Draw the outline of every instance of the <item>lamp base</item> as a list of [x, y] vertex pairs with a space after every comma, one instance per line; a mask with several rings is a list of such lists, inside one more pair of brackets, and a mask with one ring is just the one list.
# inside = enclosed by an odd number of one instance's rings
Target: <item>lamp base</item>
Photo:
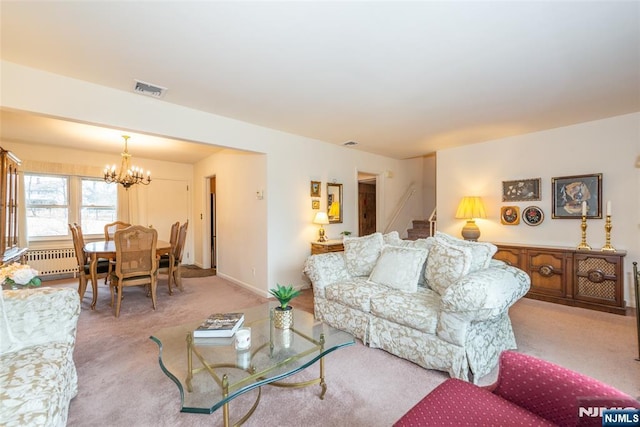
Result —
[[469, 241], [477, 241], [480, 236], [480, 231], [478, 226], [476, 225], [475, 220], [472, 219], [467, 221], [461, 232], [463, 239]]
[[317, 241], [320, 242], [327, 242], [328, 240], [328, 238], [326, 237], [324, 228], [321, 226], [319, 230], [319, 237]]

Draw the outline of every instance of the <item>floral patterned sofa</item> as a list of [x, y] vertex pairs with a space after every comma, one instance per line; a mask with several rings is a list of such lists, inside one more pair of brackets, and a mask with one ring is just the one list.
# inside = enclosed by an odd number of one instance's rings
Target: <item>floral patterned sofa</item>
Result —
[[494, 368], [502, 351], [517, 348], [508, 312], [509, 307], [529, 291], [530, 277], [521, 270], [492, 258], [497, 248], [489, 243], [467, 242], [439, 232], [433, 237], [411, 241], [401, 240], [396, 232], [384, 236], [380, 233], [344, 239], [345, 252], [311, 255], [306, 261], [304, 271], [312, 282], [315, 316], [320, 320], [354, 335], [372, 348], [380, 348], [427, 368], [448, 372], [451, 377], [475, 382]]
[[77, 393], [77, 373], [73, 358], [77, 324], [80, 312], [80, 302], [77, 290], [69, 288], [56, 288], [45, 287], [17, 290], [5, 290], [0, 293], [0, 425], [5, 427], [20, 426], [66, 426], [70, 401]]

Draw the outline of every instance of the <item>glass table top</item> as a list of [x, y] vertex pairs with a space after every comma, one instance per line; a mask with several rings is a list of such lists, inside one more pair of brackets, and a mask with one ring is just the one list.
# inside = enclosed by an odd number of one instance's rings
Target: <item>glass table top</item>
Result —
[[302, 310], [294, 309], [294, 322], [292, 330], [274, 329], [272, 319], [273, 309], [279, 304], [272, 302], [255, 307], [236, 311], [245, 313], [243, 328], [251, 328], [251, 347], [246, 350], [236, 350], [233, 338], [193, 338], [192, 331], [201, 323], [203, 319], [159, 330], [150, 337], [159, 347], [159, 361], [162, 369], [177, 385], [180, 391], [182, 412], [211, 413], [241, 394], [261, 386], [281, 380], [310, 366], [332, 351], [355, 343], [353, 336], [314, 319], [313, 315]]

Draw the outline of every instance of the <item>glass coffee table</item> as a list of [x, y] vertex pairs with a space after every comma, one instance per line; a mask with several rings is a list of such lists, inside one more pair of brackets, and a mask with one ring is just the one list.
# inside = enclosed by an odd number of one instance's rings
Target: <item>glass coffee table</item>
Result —
[[[319, 398], [323, 399], [327, 389], [324, 376], [324, 356], [337, 349], [354, 344], [354, 336], [315, 320], [312, 314], [298, 309], [294, 310], [294, 324], [292, 329], [284, 330], [273, 327], [273, 310], [277, 305], [276, 301], [247, 309], [233, 311], [244, 312], [245, 318], [243, 326], [251, 329], [251, 346], [246, 350], [235, 350], [234, 338], [193, 338], [193, 330], [201, 323], [202, 319], [176, 326], [161, 329], [149, 337], [159, 345], [159, 362], [163, 372], [173, 380], [179, 388], [181, 399], [181, 412], [210, 414], [222, 407], [224, 426], [229, 426], [229, 402], [244, 393], [258, 388], [257, 397], [254, 404], [235, 425], [241, 425], [251, 416], [259, 403], [262, 386], [269, 385], [283, 387], [302, 387], [319, 384], [321, 389]], [[307, 381], [294, 383], [280, 381], [310, 366], [319, 361], [319, 377]]]

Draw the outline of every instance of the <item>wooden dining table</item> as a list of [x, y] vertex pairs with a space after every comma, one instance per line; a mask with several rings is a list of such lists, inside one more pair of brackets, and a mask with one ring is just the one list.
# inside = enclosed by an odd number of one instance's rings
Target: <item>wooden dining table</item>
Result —
[[[91, 305], [91, 309], [94, 310], [97, 302], [98, 289], [97, 280], [97, 266], [99, 258], [115, 259], [116, 255], [116, 246], [114, 240], [102, 240], [88, 243], [84, 245], [84, 250], [90, 259], [90, 275], [93, 293], [93, 297]], [[158, 257], [167, 253], [172, 259], [173, 255], [171, 248], [171, 243], [166, 241], [157, 240], [156, 249], [156, 253]], [[173, 263], [173, 259], [169, 261]]]

